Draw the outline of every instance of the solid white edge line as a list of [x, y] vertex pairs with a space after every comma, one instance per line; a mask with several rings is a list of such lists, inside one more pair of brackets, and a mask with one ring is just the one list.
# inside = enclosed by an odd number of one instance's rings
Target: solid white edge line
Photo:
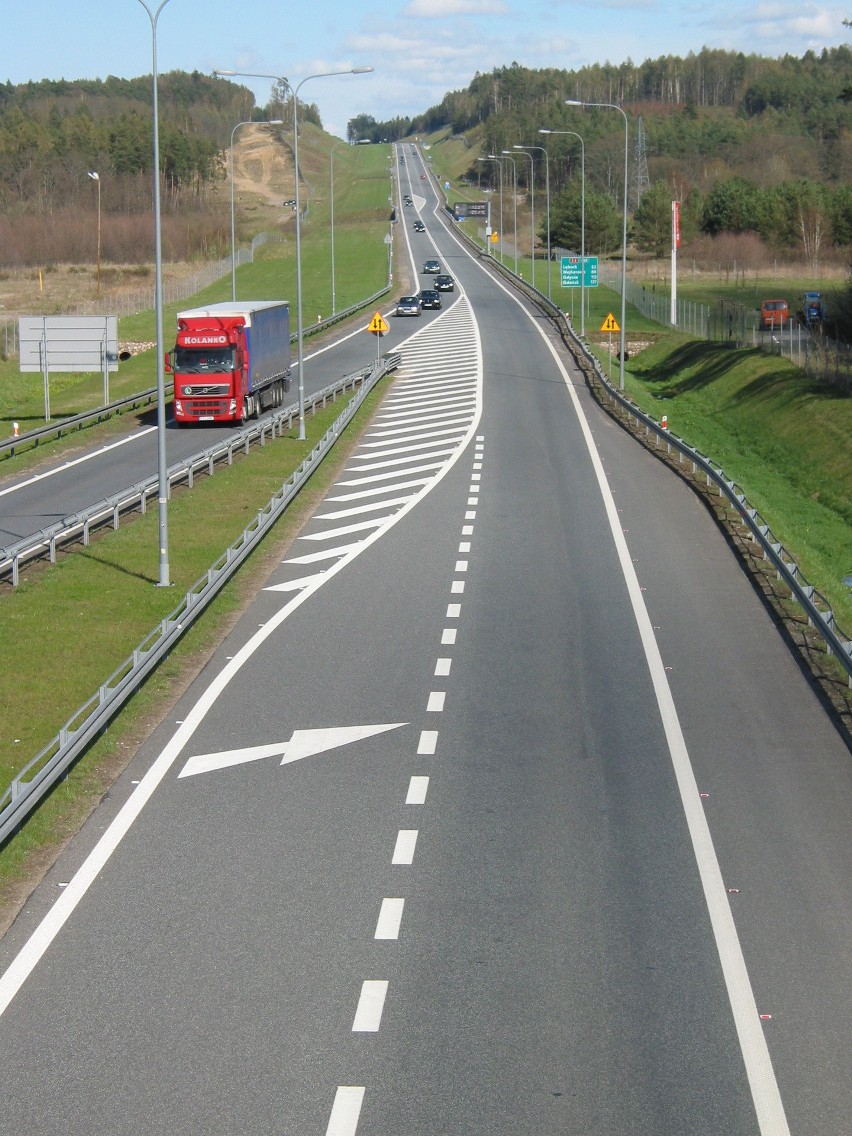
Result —
[[168, 773], [210, 708], [242, 667], [260, 647], [287, 619], [320, 588], [399, 522], [444, 479], [465, 451], [474, 436], [482, 415], [482, 352], [478, 325], [471, 309], [478, 355], [477, 406], [464, 440], [435, 477], [381, 528], [366, 536], [351, 553], [341, 559], [311, 585], [295, 596], [259, 629], [204, 690], [158, 758], [154, 762], [48, 913], [34, 931], [0, 979], [0, 1017], [67, 921], [161, 782]]
[[104, 445], [93, 451], [71, 460], [65, 461], [62, 465], [32, 476], [26, 480], [9, 486], [0, 491], [0, 497], [8, 495], [44, 480], [57, 474], [66, 472], [70, 469], [96, 458], [100, 457], [113, 450], [133, 442], [156, 430], [156, 426], [143, 428], [117, 441]]
[[[789, 1136], [789, 1128], [743, 954], [704, 809], [701, 802], [689, 756], [666, 673], [607, 478], [589, 425], [570, 376], [552, 344], [535, 321], [529, 321], [549, 350], [563, 378], [580, 425], [598, 483], [642, 642], [680, 794], [743, 1057], [761, 1136]], [[508, 295], [525, 311], [519, 300], [504, 288]]]

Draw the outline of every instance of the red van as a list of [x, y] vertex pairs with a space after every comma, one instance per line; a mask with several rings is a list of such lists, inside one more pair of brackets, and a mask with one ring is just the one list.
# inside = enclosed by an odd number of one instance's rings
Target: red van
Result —
[[781, 299], [771, 299], [762, 302], [760, 310], [760, 323], [761, 329], [765, 330], [777, 328], [782, 329], [790, 323], [790, 312], [787, 300]]

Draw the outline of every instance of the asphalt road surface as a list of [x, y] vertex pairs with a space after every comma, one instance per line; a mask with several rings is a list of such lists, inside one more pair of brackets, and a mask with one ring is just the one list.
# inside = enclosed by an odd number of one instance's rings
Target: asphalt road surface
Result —
[[347, 467], [225, 643], [46, 879], [0, 945], [0, 1041], [4, 1131], [52, 1133], [279, 1133], [291, 1136], [520, 1136], [848, 1135], [850, 1108], [850, 756], [721, 536], [691, 491], [596, 409], [536, 315], [507, 292], [430, 217], [428, 235], [459, 285], [454, 305], [413, 329], [401, 371]]

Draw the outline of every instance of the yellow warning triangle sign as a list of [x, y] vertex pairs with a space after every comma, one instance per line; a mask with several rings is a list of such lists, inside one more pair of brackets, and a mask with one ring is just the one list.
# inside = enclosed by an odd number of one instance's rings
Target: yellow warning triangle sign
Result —
[[379, 311], [376, 311], [367, 330], [375, 334], [382, 334], [388, 332], [389, 328], [386, 322]]
[[600, 330], [603, 332], [616, 332], [620, 331], [620, 327], [612, 313], [609, 313], [601, 326]]

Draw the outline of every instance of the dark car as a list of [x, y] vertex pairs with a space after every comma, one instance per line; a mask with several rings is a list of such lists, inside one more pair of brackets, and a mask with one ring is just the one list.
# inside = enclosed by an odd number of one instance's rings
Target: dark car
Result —
[[418, 220], [414, 222], [413, 228], [415, 232], [422, 233], [426, 231], [425, 225], [422, 220]]
[[404, 296], [399, 299], [396, 306], [395, 313], [398, 316], [421, 316], [421, 306], [418, 296]]
[[435, 286], [438, 291], [445, 291], [452, 292], [454, 289], [454, 280], [451, 275], [443, 274], [438, 274], [435, 279]]
[[807, 328], [820, 328], [825, 321], [825, 307], [820, 292], [814, 291], [809, 291], [804, 293], [800, 299], [797, 316], [800, 323]]
[[441, 296], [438, 291], [431, 289], [421, 290], [419, 297], [422, 309], [442, 309], [442, 304]]
[[435, 259], [429, 259], [424, 262], [422, 270], [423, 273], [430, 274], [439, 274], [443, 271], [440, 262]]

